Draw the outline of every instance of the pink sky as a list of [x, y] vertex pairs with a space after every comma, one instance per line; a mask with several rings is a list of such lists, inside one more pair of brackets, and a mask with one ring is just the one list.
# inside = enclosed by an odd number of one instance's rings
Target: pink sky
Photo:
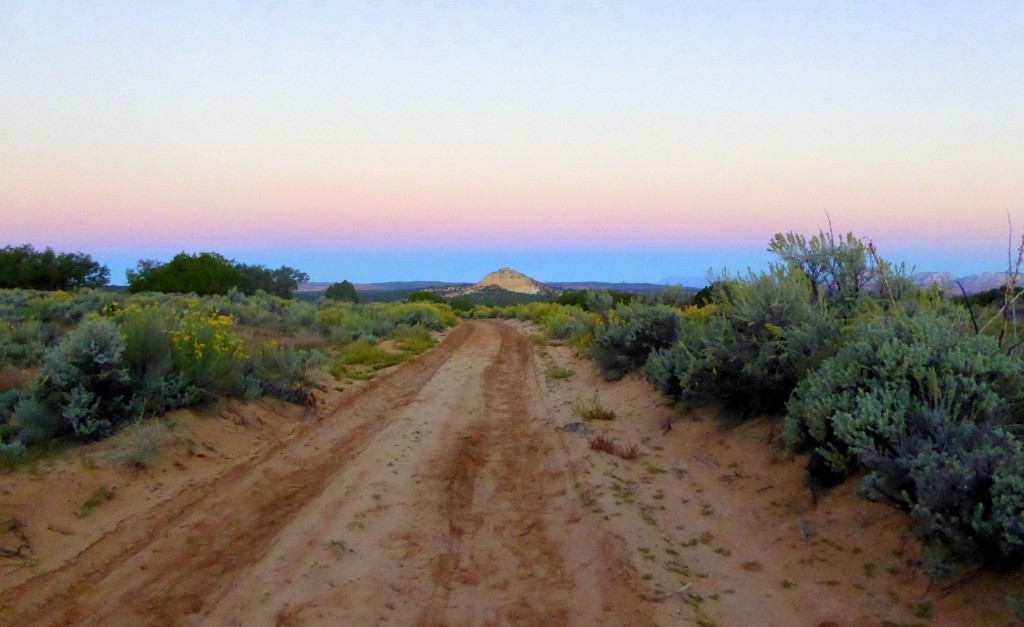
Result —
[[[1007, 214], [1024, 230], [1024, 9], [1013, 5], [776, 5], [657, 3], [594, 5], [517, 3], [513, 6], [428, 7], [412, 2], [369, 7], [183, 2], [172, 7], [72, 5], [58, 11], [39, 3], [13, 2], [0, 7], [0, 245], [28, 243], [118, 257], [117, 265], [178, 250], [236, 250], [277, 259], [301, 250], [324, 257], [344, 248], [369, 256], [385, 250], [504, 250], [526, 256], [528, 250], [615, 250], [636, 280], [703, 273], [701, 249], [715, 249], [725, 262], [762, 249], [777, 231], [815, 232], [830, 214], [837, 229], [873, 238], [920, 268], [972, 272], [1003, 263]], [[367, 260], [363, 267], [372, 281], [415, 270], [421, 278], [439, 278], [420, 263], [401, 268]], [[657, 268], [633, 254], [645, 248], [678, 251]], [[325, 260], [322, 274], [338, 271]]]

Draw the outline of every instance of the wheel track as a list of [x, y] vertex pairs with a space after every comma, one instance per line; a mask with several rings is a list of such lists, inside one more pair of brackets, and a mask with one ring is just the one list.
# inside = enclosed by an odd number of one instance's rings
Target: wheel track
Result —
[[[483, 395], [485, 410], [482, 419], [468, 426], [434, 463], [445, 465], [442, 513], [449, 533], [445, 549], [434, 559], [433, 578], [436, 593], [417, 618], [417, 625], [568, 625], [608, 621], [612, 624], [643, 623], [647, 614], [629, 580], [630, 574], [607, 532], [598, 527], [579, 530], [590, 537], [565, 538], [565, 523], [582, 519], [565, 467], [564, 455], [556, 437], [542, 420], [545, 410], [533, 348], [522, 334], [504, 323], [492, 323], [500, 336], [501, 345], [494, 360], [485, 368]], [[597, 608], [578, 608], [577, 590], [602, 599]]]
[[[547, 422], [548, 410], [534, 350], [521, 331], [501, 321], [468, 321], [433, 350], [374, 381], [325, 418], [303, 426], [292, 438], [203, 482], [195, 482], [170, 499], [121, 521], [118, 527], [60, 567], [0, 595], [0, 624], [182, 625], [209, 624], [608, 625], [648, 624], [651, 614], [636, 591], [635, 572], [605, 525], [582, 508], [562, 442]], [[353, 550], [341, 553], [327, 541], [342, 537]], [[367, 527], [350, 525], [366, 512]]]
[[[333, 475], [370, 443], [374, 436], [392, 424], [387, 414], [377, 411], [367, 416], [361, 409], [371, 397], [392, 411], [409, 402], [472, 336], [472, 327], [463, 324], [431, 351], [390, 372], [382, 374], [352, 396], [323, 421], [312, 422], [288, 440], [205, 481], [193, 483], [158, 505], [125, 519], [58, 569], [36, 576], [0, 595], [1, 623], [11, 625], [48, 624], [174, 624], [216, 602], [235, 576], [260, 558], [276, 534], [304, 504], [317, 497]], [[323, 425], [333, 422], [340, 435], [326, 446], [309, 447], [310, 443], [328, 434]], [[282, 473], [273, 471], [269, 460], [294, 456], [293, 470]], [[344, 419], [353, 424], [338, 425]]]

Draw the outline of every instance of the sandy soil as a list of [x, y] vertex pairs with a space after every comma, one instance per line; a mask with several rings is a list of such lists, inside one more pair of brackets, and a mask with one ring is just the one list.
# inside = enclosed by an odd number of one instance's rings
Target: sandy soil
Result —
[[[729, 428], [709, 413], [680, 414], [636, 377], [608, 384], [570, 348], [539, 343], [525, 324], [475, 320], [461, 324], [431, 351], [368, 382], [325, 393], [316, 412], [274, 403], [225, 403], [201, 416], [185, 411], [172, 417], [163, 447], [144, 466], [126, 467], [113, 459], [131, 443], [125, 434], [0, 477], [0, 625], [80, 624], [95, 625], [755, 625], [1010, 625], [1004, 595], [1024, 589], [1019, 578], [975, 575], [954, 586], [931, 585], [921, 573], [921, 552], [900, 512], [861, 500], [845, 487], [814, 502], [803, 481], [800, 461], [774, 447], [772, 421], [753, 421]], [[580, 424], [573, 405], [596, 394], [617, 418]], [[623, 448], [635, 443], [639, 458], [628, 460], [589, 448], [589, 441], [600, 434]], [[574, 371], [567, 379], [548, 376], [554, 365]], [[108, 497], [86, 507], [99, 488]]]

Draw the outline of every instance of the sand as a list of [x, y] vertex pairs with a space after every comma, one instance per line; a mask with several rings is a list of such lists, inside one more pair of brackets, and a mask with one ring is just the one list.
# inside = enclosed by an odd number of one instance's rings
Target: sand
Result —
[[[954, 585], [932, 585], [921, 571], [922, 552], [903, 512], [858, 498], [851, 484], [815, 500], [803, 481], [802, 459], [784, 453], [776, 443], [777, 420], [759, 419], [731, 426], [710, 411], [686, 412], [671, 406], [636, 376], [609, 384], [571, 347], [547, 345], [523, 322], [469, 321], [452, 330], [436, 348], [369, 381], [324, 393], [315, 411], [273, 402], [225, 402], [205, 411], [173, 413], [161, 449], [142, 464], [127, 466], [114, 458], [131, 444], [127, 433], [0, 476], [0, 625], [748, 625], [1011, 624], [1004, 595], [1024, 589], [1017, 575], [977, 574]], [[616, 419], [581, 423], [573, 406], [596, 393]], [[598, 434], [639, 453], [632, 461], [589, 448]], [[562, 380], [547, 375], [555, 365], [574, 371]], [[110, 498], [82, 507], [102, 487]]]

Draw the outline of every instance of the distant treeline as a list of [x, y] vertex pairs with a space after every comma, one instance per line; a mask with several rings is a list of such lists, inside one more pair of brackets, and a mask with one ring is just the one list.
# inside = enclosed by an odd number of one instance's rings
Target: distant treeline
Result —
[[0, 289], [68, 290], [80, 287], [101, 287], [109, 283], [109, 269], [95, 261], [88, 254], [78, 253], [58, 253], [49, 248], [42, 251], [35, 250], [33, 246], [27, 244], [20, 246], [8, 246], [0, 250]]

